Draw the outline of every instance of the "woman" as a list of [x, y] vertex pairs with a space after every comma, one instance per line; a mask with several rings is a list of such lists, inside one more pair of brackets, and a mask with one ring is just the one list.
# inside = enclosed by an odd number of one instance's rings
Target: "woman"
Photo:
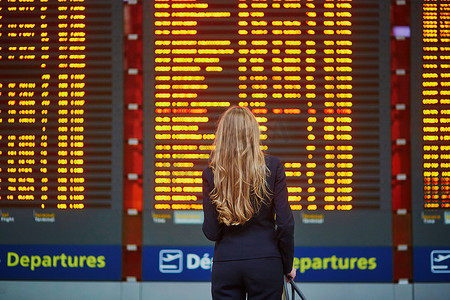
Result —
[[281, 299], [283, 286], [283, 273], [293, 278], [297, 275], [293, 265], [294, 240], [294, 221], [288, 200], [285, 172], [282, 164], [276, 157], [264, 155], [260, 148], [260, 137], [259, 124], [249, 109], [242, 107], [231, 107], [224, 113], [219, 122], [215, 137], [214, 148], [211, 155], [210, 167], [203, 171], [203, 199], [204, 221], [202, 229], [207, 238], [215, 242], [215, 246], [212, 273], [212, 293], [213, 299], [250, 299]]

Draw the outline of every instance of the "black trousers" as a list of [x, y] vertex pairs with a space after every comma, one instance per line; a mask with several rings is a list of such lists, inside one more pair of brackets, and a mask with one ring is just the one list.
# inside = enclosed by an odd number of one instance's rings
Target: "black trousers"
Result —
[[259, 258], [257, 259], [252, 259], [217, 262], [213, 262], [212, 273], [212, 296], [214, 300], [222, 300], [227, 299], [238, 300], [242, 299], [255, 300], [280, 300], [282, 296], [283, 286], [283, 270], [281, 258]]

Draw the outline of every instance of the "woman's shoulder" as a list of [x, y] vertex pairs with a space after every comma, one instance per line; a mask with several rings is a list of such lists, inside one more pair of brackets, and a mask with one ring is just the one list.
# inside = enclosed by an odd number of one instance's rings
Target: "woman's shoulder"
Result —
[[203, 179], [207, 179], [212, 178], [214, 177], [213, 173], [212, 168], [208, 166], [209, 167], [207, 167], [203, 170], [202, 175]]
[[279, 158], [275, 156], [266, 154], [265, 156], [266, 164], [269, 169], [276, 169], [280, 164], [281, 166], [281, 162]]

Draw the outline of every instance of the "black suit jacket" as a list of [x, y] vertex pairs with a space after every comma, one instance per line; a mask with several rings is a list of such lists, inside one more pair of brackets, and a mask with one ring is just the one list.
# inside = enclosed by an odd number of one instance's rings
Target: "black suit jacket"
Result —
[[293, 264], [294, 244], [294, 219], [288, 201], [288, 196], [286, 182], [286, 178], [284, 168], [279, 159], [273, 156], [266, 155], [266, 164], [270, 172], [267, 178], [268, 186], [273, 196], [271, 205], [262, 205], [258, 213], [243, 225], [236, 225], [228, 226], [218, 221], [218, 213], [215, 206], [211, 203], [210, 193], [214, 187], [214, 176], [211, 168], [205, 169], [202, 174], [203, 182], [203, 201], [204, 221], [202, 229], [206, 237], [210, 240], [215, 242], [214, 261], [223, 261], [247, 259], [274, 257], [281, 257], [283, 262], [283, 269], [285, 274], [290, 272]]

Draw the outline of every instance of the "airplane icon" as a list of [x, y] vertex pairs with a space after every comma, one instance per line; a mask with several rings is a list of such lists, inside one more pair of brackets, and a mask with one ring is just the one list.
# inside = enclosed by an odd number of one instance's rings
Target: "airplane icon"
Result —
[[175, 249], [164, 249], [159, 252], [159, 269], [161, 273], [181, 273], [183, 270], [183, 253], [181, 250]]
[[161, 258], [165, 262], [169, 262], [180, 258], [180, 255], [178, 254], [167, 254]]
[[433, 250], [430, 255], [431, 261], [431, 272], [434, 273], [450, 273], [450, 250]]
[[445, 260], [450, 258], [450, 254], [448, 255], [443, 255], [439, 254], [438, 256], [434, 258], [434, 261], [437, 262], [441, 262]]

